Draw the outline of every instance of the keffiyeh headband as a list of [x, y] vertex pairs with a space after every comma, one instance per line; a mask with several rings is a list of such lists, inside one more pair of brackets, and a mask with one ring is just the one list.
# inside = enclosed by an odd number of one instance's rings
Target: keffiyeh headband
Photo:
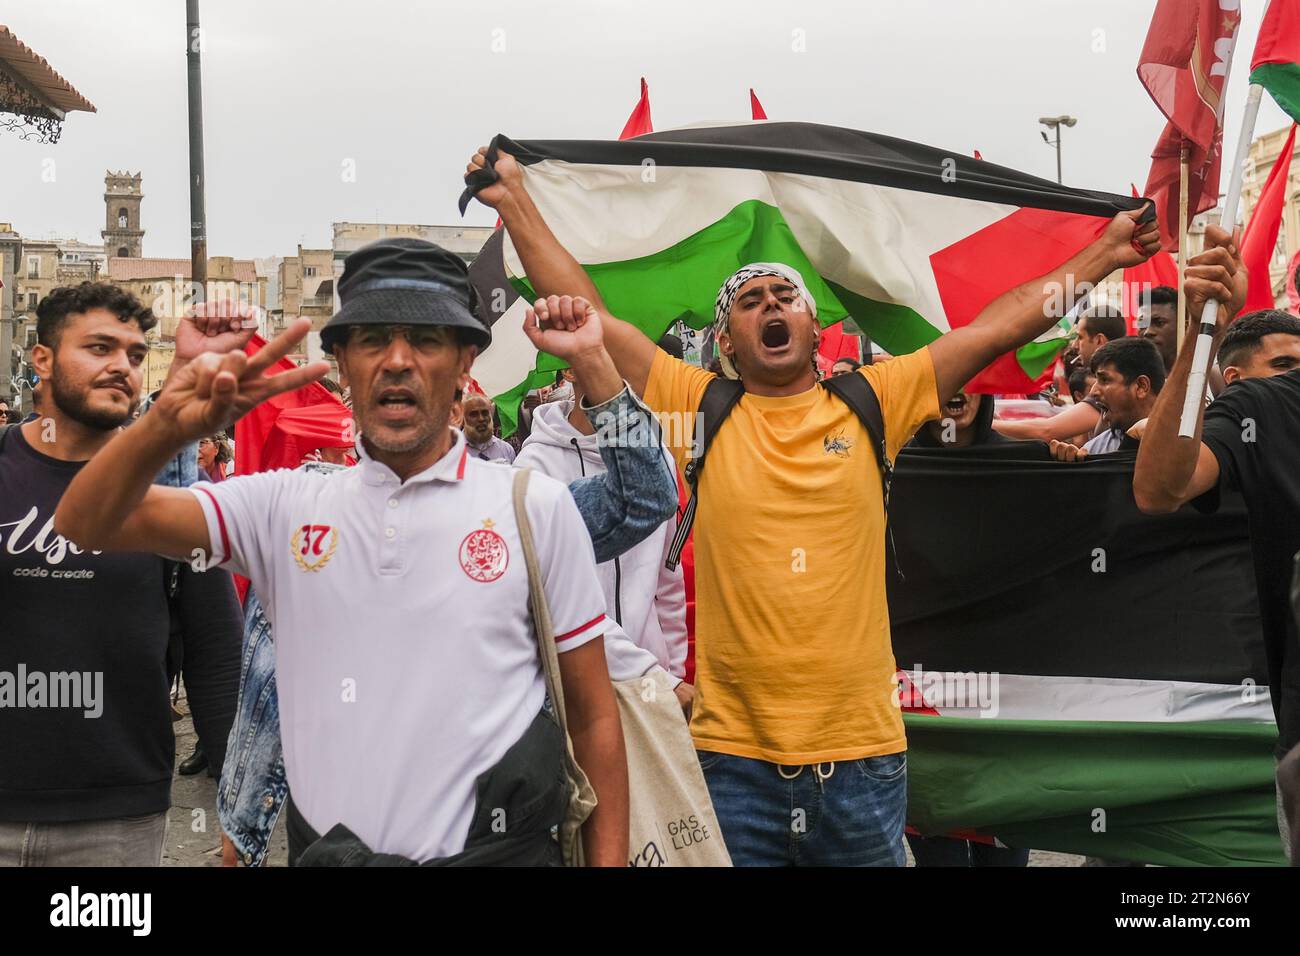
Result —
[[[815, 318], [817, 313], [816, 303], [806, 286], [799, 271], [787, 265], [779, 263], [751, 263], [736, 271], [722, 284], [715, 301], [715, 320], [712, 331], [715, 342], [721, 333], [728, 331], [731, 312], [737, 294], [743, 285], [752, 279], [763, 276], [775, 276], [783, 278], [790, 282], [804, 301], [811, 315]], [[739, 376], [730, 358], [720, 353], [718, 355], [725, 377], [738, 380]]]

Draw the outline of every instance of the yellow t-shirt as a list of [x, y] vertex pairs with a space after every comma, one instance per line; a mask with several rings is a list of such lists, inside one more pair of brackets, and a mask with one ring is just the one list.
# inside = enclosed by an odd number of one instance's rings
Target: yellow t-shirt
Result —
[[[868, 434], [850, 407], [819, 385], [792, 397], [766, 397], [745, 393], [715, 436], [701, 477], [695, 526], [696, 646], [697, 689], [690, 728], [697, 748], [792, 765], [856, 759], [904, 751], [906, 743], [894, 682], [895, 671], [885, 590], [886, 556], [881, 479]], [[861, 369], [881, 402], [890, 460], [923, 423], [939, 416], [934, 369], [928, 348]], [[664, 420], [664, 435], [680, 469], [688, 459], [695, 414], [712, 375], [659, 352], [654, 359], [644, 399]]]

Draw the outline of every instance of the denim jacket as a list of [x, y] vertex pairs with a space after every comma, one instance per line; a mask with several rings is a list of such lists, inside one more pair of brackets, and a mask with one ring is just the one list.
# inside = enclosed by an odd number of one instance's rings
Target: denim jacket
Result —
[[[177, 455], [166, 464], [156, 477], [153, 483], [178, 488], [186, 488], [196, 483], [199, 479], [198, 471], [197, 444], [188, 444]], [[158, 393], [156, 392], [145, 397], [141, 402], [140, 415], [145, 414], [151, 407]]]
[[[250, 588], [245, 605], [245, 633], [237, 713], [227, 746], [227, 755], [218, 790], [217, 807], [221, 823], [245, 865], [258, 866], [264, 861], [274, 827], [285, 803], [288, 787], [282, 754], [271, 627], [256, 593]], [[583, 408], [598, 433], [600, 453], [608, 471], [570, 483], [570, 488], [592, 540], [598, 562], [611, 560], [644, 539], [675, 512], [678, 503], [676, 477], [667, 468], [657, 435], [653, 416], [626, 387], [621, 394], [594, 408]]]

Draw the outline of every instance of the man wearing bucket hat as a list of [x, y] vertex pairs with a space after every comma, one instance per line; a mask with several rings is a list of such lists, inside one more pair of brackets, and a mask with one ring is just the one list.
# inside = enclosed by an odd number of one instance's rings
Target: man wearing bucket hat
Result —
[[[725, 376], [741, 385], [717, 387], [713, 375], [665, 355], [638, 328], [607, 315], [591, 278], [555, 237], [525, 188], [524, 174], [512, 157], [499, 151], [490, 168], [485, 148], [468, 163], [466, 176], [482, 202], [498, 210], [531, 285], [540, 295], [581, 296], [600, 311], [606, 345], [623, 376], [656, 412], [688, 424], [670, 449], [688, 476], [700, 478], [683, 523], [698, 510], [695, 538], [697, 684], [690, 727], [726, 844], [736, 865], [902, 865], [907, 794], [905, 744], [885, 594], [887, 481], [898, 449], [985, 365], [1055, 325], [1051, 294], [1072, 283], [1095, 283], [1115, 269], [1148, 259], [1158, 243], [1155, 226], [1139, 226], [1131, 214], [1117, 215], [1097, 241], [1053, 272], [1002, 294], [971, 323], [910, 354], [857, 370], [858, 382], [846, 389], [819, 387], [814, 362], [820, 330], [816, 304], [798, 270], [784, 263], [741, 263], [730, 277], [720, 276], [713, 329]], [[861, 595], [859, 614], [828, 623], [824, 609], [839, 604], [845, 592]], [[692, 444], [715, 429], [706, 478], [693, 461]], [[726, 407], [705, 402], [705, 392], [734, 398]], [[847, 394], [872, 396], [851, 408]]]
[[[71, 484], [56, 513], [56, 529], [89, 548], [157, 551], [235, 570], [250, 577], [274, 624], [282, 741], [291, 798], [288, 819], [291, 862], [476, 863], [551, 863], [558, 857], [552, 834], [568, 799], [558, 772], [564, 738], [544, 705], [544, 684], [529, 612], [527, 572], [511, 500], [513, 472], [469, 457], [463, 434], [447, 426], [454, 397], [491, 333], [472, 316], [467, 270], [460, 258], [428, 242], [403, 239], [376, 242], [349, 256], [339, 288], [343, 307], [320, 332], [352, 394], [359, 466], [327, 475], [281, 470], [183, 490], [148, 487], [152, 474], [181, 444], [218, 429], [262, 400], [324, 375], [325, 362], [269, 376], [265, 371], [308, 333], [309, 322], [299, 321], [253, 356], [203, 354], [161, 392], [153, 413], [91, 460], [89, 481]], [[610, 865], [627, 863], [627, 778], [621, 731], [600, 637], [610, 628], [587, 530], [565, 485], [536, 475], [526, 501], [554, 627], [574, 752], [600, 800], [582, 833], [589, 863]], [[594, 402], [619, 396], [625, 388], [601, 342], [599, 319], [587, 319], [581, 303], [553, 316], [543, 305], [526, 328], [535, 345], [560, 352], [584, 377]], [[477, 612], [486, 599], [496, 611], [488, 617]], [[551, 318], [577, 333], [548, 329]]]

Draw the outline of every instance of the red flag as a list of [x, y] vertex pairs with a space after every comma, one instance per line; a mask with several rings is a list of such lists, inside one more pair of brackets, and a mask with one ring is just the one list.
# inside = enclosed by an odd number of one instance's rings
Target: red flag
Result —
[[647, 133], [653, 132], [647, 83], [643, 77], [640, 81], [641, 91], [640, 98], [633, 110], [619, 136], [619, 140], [626, 140]]
[[[280, 394], [257, 406], [235, 423], [236, 474], [249, 474], [282, 468], [292, 468], [301, 463], [301, 453], [320, 447], [351, 447], [352, 412], [331, 392], [318, 382], [313, 382], [302, 388]], [[334, 406], [332, 417], [334, 423], [327, 428], [321, 423], [326, 419], [316, 417], [309, 438], [300, 427], [295, 433], [302, 441], [286, 441], [277, 432], [277, 422], [283, 412], [315, 405]], [[251, 357], [267, 343], [260, 336], [254, 335], [243, 349]], [[289, 359], [280, 359], [267, 373], [297, 368]]]
[[1243, 236], [1241, 250], [1242, 260], [1248, 270], [1249, 284], [1244, 310], [1274, 309], [1275, 305], [1269, 268], [1279, 234], [1297, 125], [1293, 124], [1289, 135], [1275, 163], [1261, 192]]
[[973, 153], [974, 158], [982, 161], [983, 157], [977, 148]]
[[750, 88], [751, 112], [753, 120], [765, 120], [768, 118], [764, 110], [755, 93], [753, 88]]
[[1222, 98], [1240, 21], [1239, 0], [1158, 0], [1137, 68], [1138, 77], [1158, 107], [1182, 137], [1209, 152], [1222, 121], [1223, 109]]
[[843, 322], [823, 328], [819, 342], [817, 358], [818, 367], [825, 375], [829, 375], [835, 362], [842, 358], [850, 358], [856, 361], [861, 361], [861, 342], [857, 336], [846, 334], [843, 329]]
[[1152, 154], [1153, 164], [1143, 193], [1157, 202], [1163, 249], [1174, 252], [1178, 245], [1179, 180], [1181, 148], [1189, 146], [1189, 217], [1213, 207], [1218, 199], [1222, 145], [1223, 92], [1241, 17], [1237, 0], [1159, 0], [1137, 68], [1138, 77], [1168, 121]]
[[[1158, 215], [1162, 249], [1168, 252], [1177, 252], [1180, 191], [1180, 157], [1183, 138], [1171, 121], [1166, 127], [1152, 154], [1153, 162], [1143, 194], [1155, 202]], [[1218, 201], [1222, 152], [1222, 128], [1216, 135], [1209, 152], [1189, 143], [1188, 221], [1197, 214], [1213, 208]]]

